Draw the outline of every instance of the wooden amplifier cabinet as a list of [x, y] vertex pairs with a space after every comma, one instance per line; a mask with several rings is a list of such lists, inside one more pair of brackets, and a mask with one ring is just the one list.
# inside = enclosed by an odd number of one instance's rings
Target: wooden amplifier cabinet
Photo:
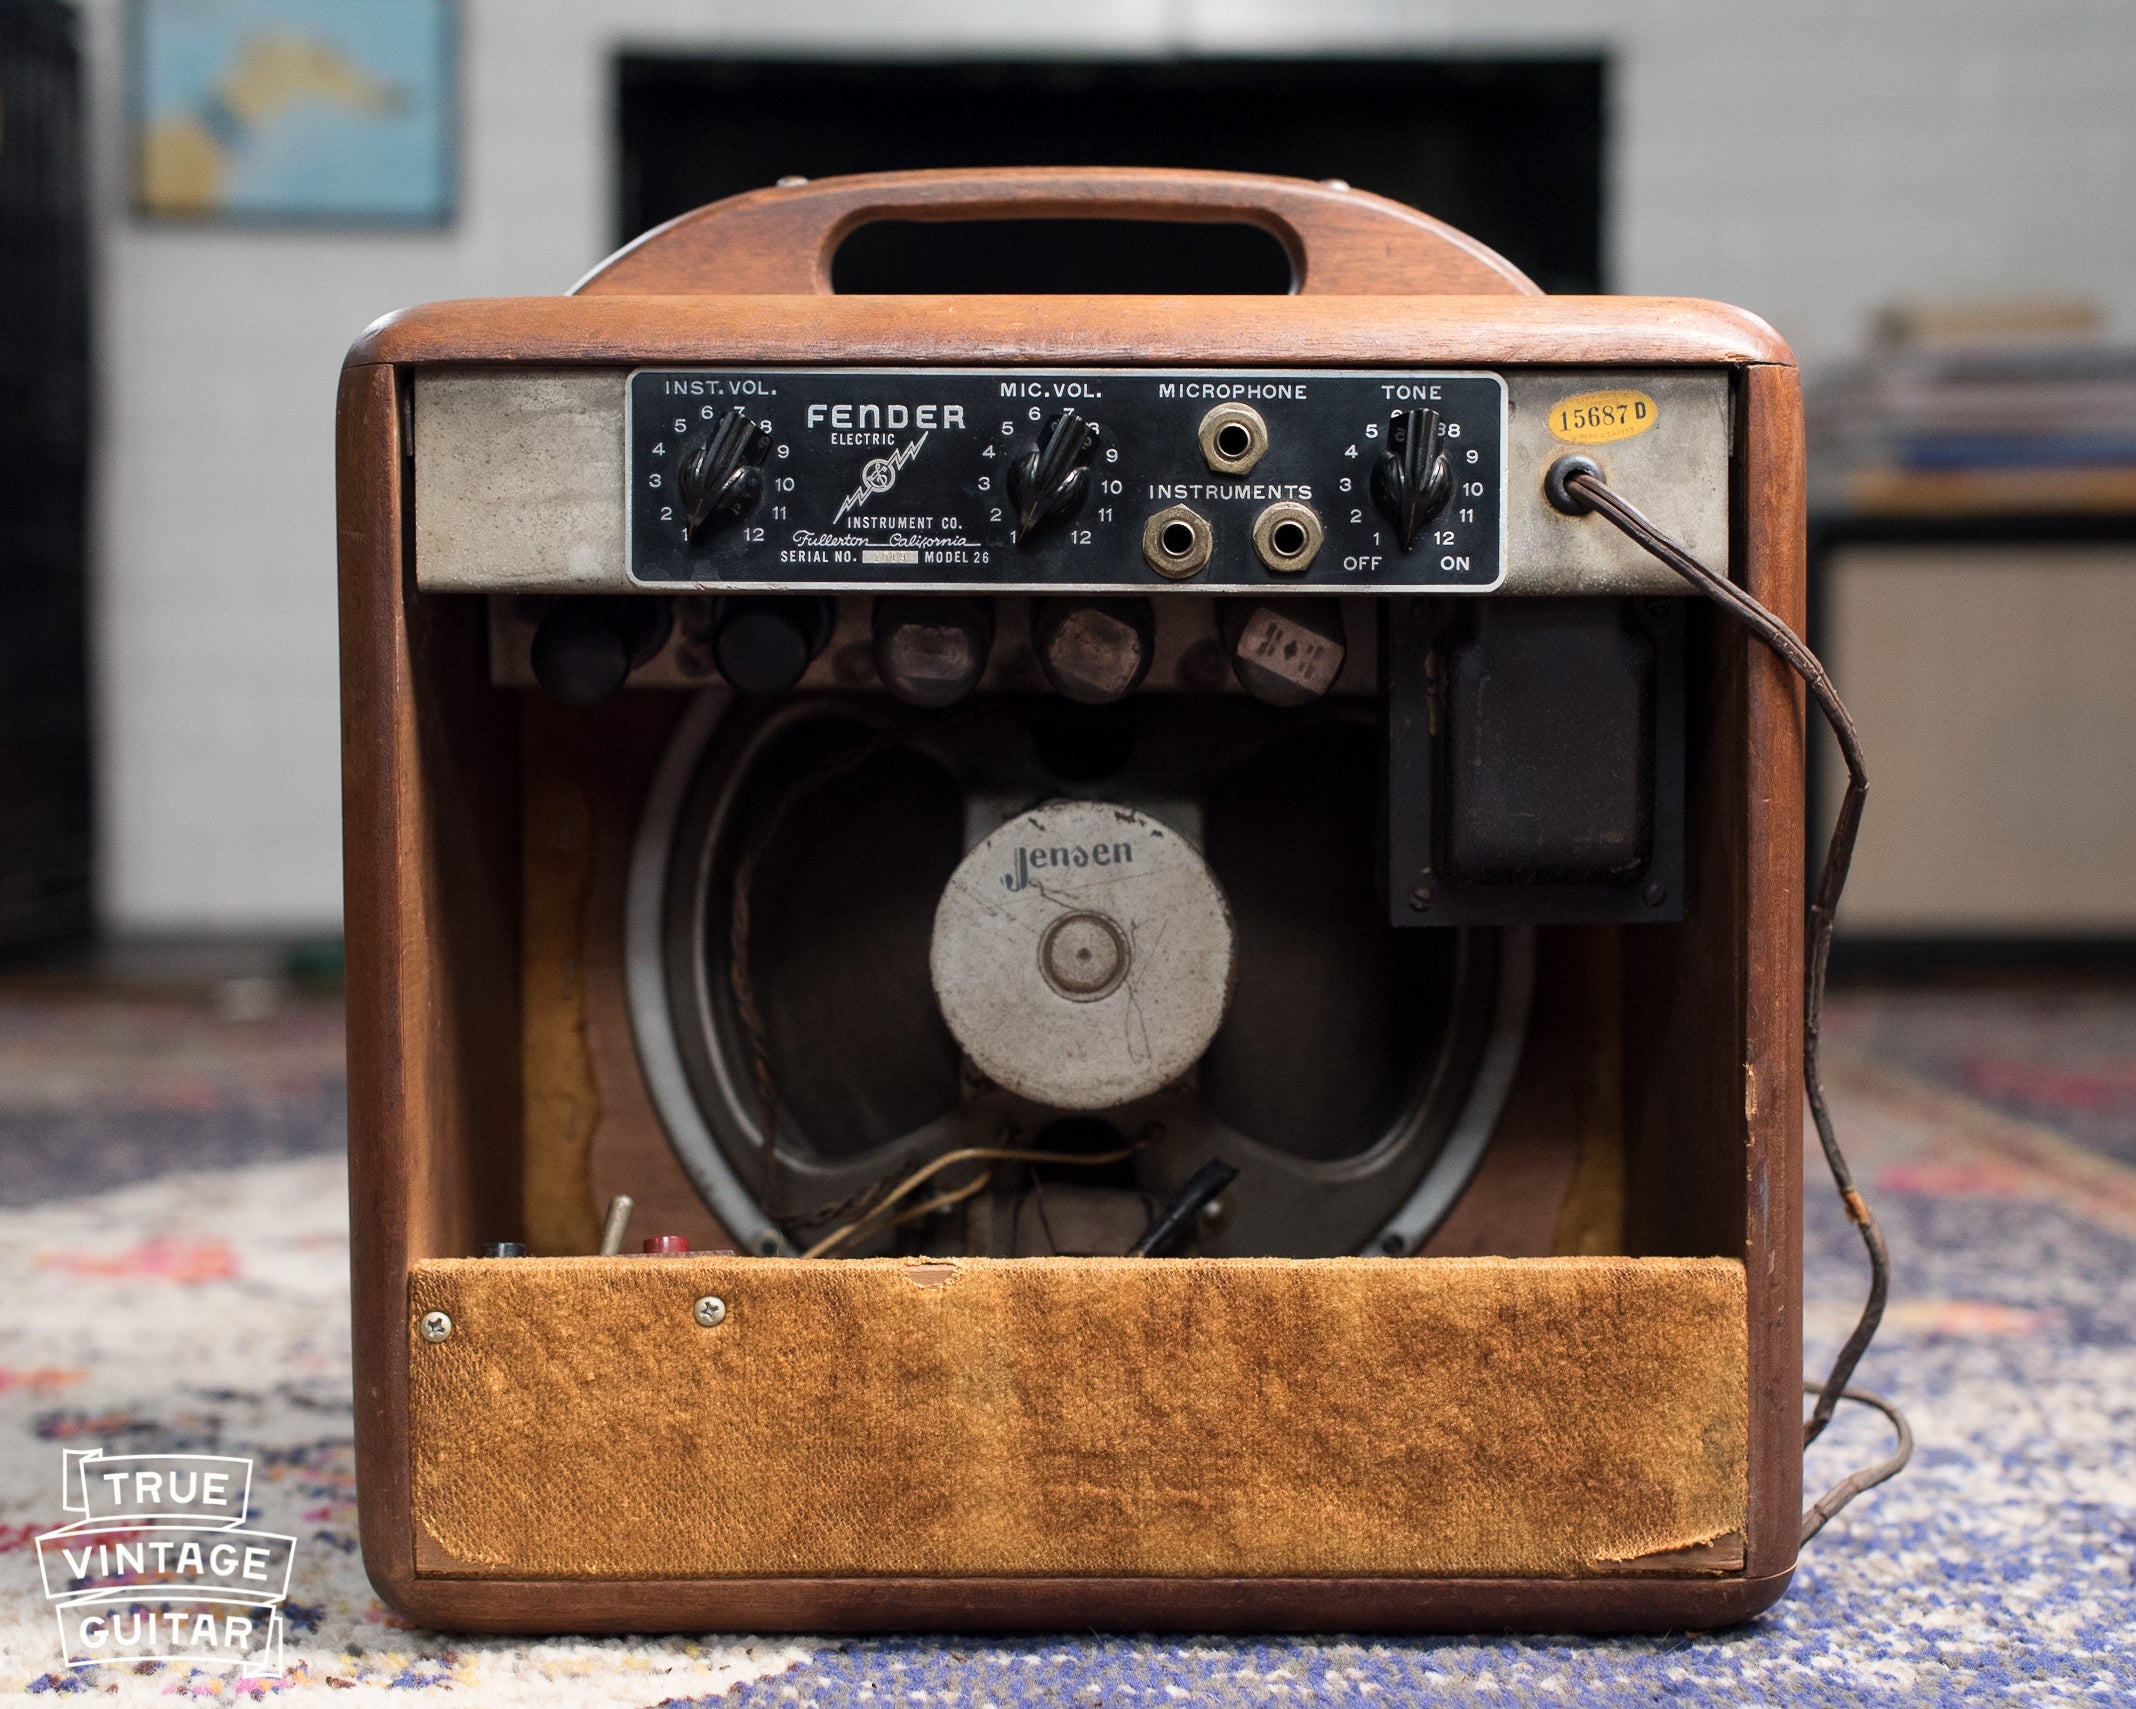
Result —
[[[620, 994], [627, 830], [689, 695], [633, 689], [596, 708], [561, 707], [492, 666], [493, 614], [520, 593], [632, 595], [619, 528], [568, 539], [544, 506], [618, 521], [626, 376], [646, 368], [1421, 371], [1497, 376], [1507, 389], [1505, 581], [1472, 609], [1532, 594], [1666, 599], [1683, 589], [1598, 525], [1542, 514], [1543, 464], [1582, 439], [1625, 493], [1798, 629], [1803, 619], [1802, 457], [1797, 374], [1783, 341], [1748, 313], [1695, 300], [1547, 297], [1483, 247], [1414, 211], [1336, 186], [1192, 172], [1062, 171], [892, 175], [765, 190], [696, 211], [619, 252], [566, 297], [440, 303], [383, 318], [355, 343], [340, 381], [338, 456], [357, 1442], [364, 1559], [383, 1599], [419, 1622], [483, 1631], [1155, 1628], [1648, 1630], [1726, 1625], [1770, 1605], [1792, 1576], [1799, 1528], [1802, 704], [1779, 664], [1682, 599], [1682, 898], [1647, 924], [1570, 912], [1536, 929], [1533, 1018], [1489, 1156], [1422, 1254], [1313, 1257], [859, 1259], [590, 1257], [601, 1201], [621, 1187], [721, 1246], [652, 1120]], [[1250, 221], [1285, 243], [1300, 285], [1289, 298], [837, 297], [827, 258], [866, 220], [1017, 217]], [[1592, 393], [1660, 399], [1685, 432], [1612, 440], [1551, 409]], [[1343, 590], [1374, 605], [1397, 672], [1408, 594]], [[1667, 491], [1669, 471], [1701, 457], [1711, 476], [1704, 509]], [[454, 423], [488, 410], [499, 437], [453, 462]], [[1138, 591], [1179, 612], [1211, 590], [1154, 576]], [[527, 1241], [532, 1258], [475, 1258], [494, 1240]]]

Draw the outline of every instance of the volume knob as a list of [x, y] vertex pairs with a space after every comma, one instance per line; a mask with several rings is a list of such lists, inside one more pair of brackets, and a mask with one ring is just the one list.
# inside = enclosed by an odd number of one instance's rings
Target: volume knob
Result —
[[1452, 491], [1452, 468], [1444, 449], [1445, 433], [1438, 411], [1429, 408], [1394, 411], [1389, 424], [1390, 449], [1378, 459], [1372, 475], [1372, 493], [1375, 504], [1394, 526], [1402, 550], [1409, 550], [1426, 522], [1444, 507]]
[[1098, 424], [1083, 420], [1074, 409], [1064, 410], [1045, 426], [1039, 447], [1012, 462], [1007, 477], [1008, 492], [1017, 510], [1016, 544], [1023, 545], [1045, 520], [1072, 515], [1086, 499], [1090, 478], [1087, 461], [1102, 435]]
[[678, 491], [682, 502], [687, 536], [692, 542], [720, 522], [747, 516], [761, 496], [763, 478], [760, 466], [770, 446], [770, 433], [767, 425], [752, 420], [745, 406], [736, 405], [722, 418], [705, 444], [684, 457], [678, 475]]

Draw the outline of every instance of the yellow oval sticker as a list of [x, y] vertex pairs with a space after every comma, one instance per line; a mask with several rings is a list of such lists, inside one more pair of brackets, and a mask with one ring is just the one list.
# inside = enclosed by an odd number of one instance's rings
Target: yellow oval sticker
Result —
[[1635, 436], [1653, 427], [1658, 419], [1658, 406], [1650, 396], [1634, 389], [1585, 393], [1570, 397], [1551, 407], [1548, 419], [1551, 433], [1561, 441], [1574, 444], [1602, 444]]

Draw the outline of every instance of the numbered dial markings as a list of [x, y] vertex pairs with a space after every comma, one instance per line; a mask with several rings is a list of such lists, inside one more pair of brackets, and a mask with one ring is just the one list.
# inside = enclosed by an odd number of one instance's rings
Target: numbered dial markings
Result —
[[[1505, 392], [1493, 373], [1195, 370], [667, 369], [640, 369], [629, 377], [627, 466], [630, 575], [640, 583], [812, 590], [903, 588], [1022, 590], [1299, 586], [1486, 591], [1503, 579]], [[1147, 543], [1152, 517], [1184, 509], [1205, 525], [1209, 549], [1186, 571]], [[1301, 506], [1318, 520], [1322, 538], [1301, 569], [1268, 548], [1270, 507], [1297, 524]], [[1226, 411], [1266, 427], [1247, 459], [1211, 454], [1211, 418]]]

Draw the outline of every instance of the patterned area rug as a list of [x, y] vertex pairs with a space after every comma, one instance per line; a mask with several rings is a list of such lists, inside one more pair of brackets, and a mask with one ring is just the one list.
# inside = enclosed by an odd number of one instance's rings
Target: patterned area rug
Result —
[[[1909, 1408], [1921, 1445], [1913, 1470], [1848, 1511], [1808, 1548], [1791, 1594], [1765, 1618], [1735, 1631], [1636, 1640], [1051, 1638], [1001, 1641], [491, 1640], [417, 1632], [378, 1605], [362, 1575], [354, 1531], [337, 1015], [324, 1003], [286, 1005], [265, 1019], [225, 1020], [196, 1002], [0, 993], [0, 1696], [78, 1693], [121, 1703], [180, 1699], [363, 1702], [389, 1693], [454, 1692], [462, 1702], [908, 1706], [1335, 1703], [1557, 1705], [2121, 1702], [2136, 1689], [2136, 996], [1898, 994], [1850, 997], [1832, 1007], [1834, 1093], [1849, 1142], [1890, 1233], [1900, 1282], [1891, 1319], [1861, 1378]], [[252, 1680], [164, 1662], [63, 1671], [30, 1540], [60, 1523], [62, 1448], [216, 1451], [255, 1457], [255, 1524], [298, 1536], [285, 1677]], [[1827, 1186], [1812, 1180], [1809, 1291], [1813, 1358], [1825, 1355], [1852, 1320], [1862, 1267]], [[1877, 1420], [1847, 1416], [1810, 1455], [1813, 1486], [1883, 1452]]]

